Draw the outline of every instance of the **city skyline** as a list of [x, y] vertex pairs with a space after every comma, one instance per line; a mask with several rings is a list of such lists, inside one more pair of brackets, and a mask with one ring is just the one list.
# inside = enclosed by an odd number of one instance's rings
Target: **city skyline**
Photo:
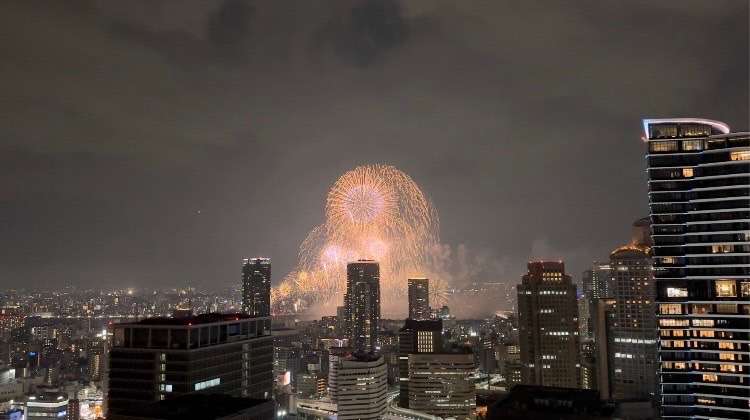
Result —
[[498, 0], [487, 2], [452, 0], [179, 0], [7, 0], [0, 5], [3, 93], [0, 136], [0, 420], [174, 420], [199, 419], [314, 420], [747, 419], [750, 406], [750, 0]]

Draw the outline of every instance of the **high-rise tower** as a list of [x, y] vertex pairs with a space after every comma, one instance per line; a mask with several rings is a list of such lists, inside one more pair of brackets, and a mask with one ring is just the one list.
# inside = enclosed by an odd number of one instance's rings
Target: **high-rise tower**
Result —
[[750, 132], [730, 133], [729, 127], [721, 122], [703, 119], [674, 118], [644, 120], [645, 140], [648, 145], [647, 164], [653, 247], [654, 272], [657, 290], [662, 415], [666, 418], [702, 418], [747, 419], [750, 414], [750, 259]]
[[378, 327], [380, 319], [380, 301], [379, 264], [372, 260], [358, 260], [358, 261], [347, 264], [347, 288], [345, 298], [345, 310], [348, 323], [347, 327], [350, 344], [356, 353], [368, 353], [375, 352], [378, 347]]
[[408, 302], [409, 318], [416, 320], [424, 320], [430, 318], [429, 293], [429, 280], [426, 278], [410, 278], [408, 281]]
[[517, 287], [518, 295], [519, 337], [524, 384], [574, 388], [578, 387], [579, 357], [578, 312], [576, 294], [576, 287], [572, 284], [570, 276], [565, 274], [563, 261], [536, 261], [528, 263], [528, 273], [523, 276], [522, 283]]
[[242, 266], [242, 305], [243, 313], [253, 316], [262, 317], [266, 317], [270, 316], [271, 264], [270, 258], [244, 258]]
[[657, 391], [657, 366], [658, 362], [655, 306], [656, 288], [653, 281], [650, 249], [642, 244], [633, 243], [614, 250], [610, 256], [610, 264], [612, 268], [612, 277], [610, 297], [615, 302], [611, 310], [612, 316], [610, 321], [607, 348], [613, 356], [610, 366], [611, 390], [611, 398], [617, 400], [643, 400], [653, 398]]

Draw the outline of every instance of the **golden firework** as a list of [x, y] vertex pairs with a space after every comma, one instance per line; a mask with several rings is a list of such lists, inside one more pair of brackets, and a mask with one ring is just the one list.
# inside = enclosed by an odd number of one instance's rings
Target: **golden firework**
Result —
[[384, 165], [365, 165], [346, 172], [332, 186], [327, 196], [325, 210], [326, 218], [325, 223], [314, 228], [300, 246], [298, 269], [284, 279], [285, 293], [275, 293], [276, 299], [299, 298], [313, 303], [324, 302], [343, 292], [346, 286], [346, 264], [357, 259], [374, 259], [380, 263], [381, 277], [381, 293], [384, 297], [404, 295], [407, 276], [424, 273], [427, 254], [438, 241], [438, 219], [436, 211], [418, 185], [405, 173], [392, 166]]

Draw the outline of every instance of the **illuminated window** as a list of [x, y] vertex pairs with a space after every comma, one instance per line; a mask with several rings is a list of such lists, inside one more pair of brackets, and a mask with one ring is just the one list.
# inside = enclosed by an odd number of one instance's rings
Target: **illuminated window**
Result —
[[700, 330], [699, 333], [699, 337], [707, 338], [711, 338], [714, 337], [714, 331], [710, 330]]
[[712, 245], [712, 253], [729, 253], [733, 252], [733, 246], [731, 245], [719, 244], [721, 245]]
[[742, 151], [734, 151], [730, 153], [730, 159], [733, 161], [750, 160], [750, 150], [744, 150]]
[[703, 141], [701, 140], [684, 140], [686, 141], [682, 141], [682, 146], [684, 151], [691, 151], [702, 150], [703, 148]]
[[694, 169], [692, 168], [684, 168], [683, 167], [682, 172], [683, 177], [688, 178], [692, 178], [694, 175]]
[[666, 291], [667, 293], [667, 297], [688, 297], [688, 292], [687, 288], [668, 287]]
[[672, 336], [677, 337], [683, 337], [684, 335], [684, 331], [680, 330], [672, 330]]
[[734, 348], [734, 346], [733, 342], [725, 341], [720, 341], [719, 344], [719, 349], [728, 349], [730, 350]]
[[674, 257], [663, 257], [662, 259], [662, 263], [665, 264], [675, 264], [676, 262], [676, 258]]
[[738, 308], [737, 304], [718, 304], [716, 305], [717, 309], [717, 313], [728, 314], [734, 314], [738, 313]]
[[696, 400], [698, 404], [708, 405], [712, 405], [716, 404], [716, 401], [714, 399], [704, 398], [699, 398]]
[[678, 145], [676, 141], [654, 141], [650, 143], [650, 152], [671, 152], [678, 151]]
[[684, 348], [685, 346], [685, 342], [680, 340], [676, 340], [672, 342], [672, 347], [679, 348]]
[[660, 319], [659, 322], [660, 326], [669, 327], [674, 327], [689, 326], [689, 320], [683, 319]]
[[741, 282], [741, 287], [740, 285], [741, 291], [741, 295], [744, 297], [750, 297], [750, 282]]
[[695, 319], [692, 321], [693, 325], [693, 326], [710, 327], [714, 326], [714, 320], [706, 319]]
[[735, 353], [723, 352], [719, 354], [719, 360], [726, 360], [731, 361], [735, 360]]
[[731, 364], [721, 364], [720, 367], [720, 371], [725, 372], [735, 372], [736, 370], [736, 366]]
[[715, 374], [703, 374], [702, 377], [703, 381], [710, 382], [717, 382], [718, 380], [718, 376]]
[[[678, 136], [678, 128], [676, 124], [649, 124], [649, 132], [650, 138], [654, 139], [663, 138], [674, 138]], [[651, 144], [658, 143], [675, 143], [675, 151], [677, 142], [651, 142]]]
[[716, 280], [715, 283], [716, 297], [737, 297], [736, 284], [734, 280]]
[[681, 304], [660, 304], [660, 313], [663, 314], [681, 314], [682, 312], [682, 308]]
[[703, 124], [680, 124], [680, 132], [681, 136], [686, 137], [705, 137], [710, 135], [711, 131], [710, 126]]

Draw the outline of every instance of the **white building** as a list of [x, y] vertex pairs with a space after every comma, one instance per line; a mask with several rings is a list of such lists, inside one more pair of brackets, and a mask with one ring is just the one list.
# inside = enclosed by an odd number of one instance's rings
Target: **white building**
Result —
[[358, 355], [339, 361], [337, 387], [336, 391], [338, 407], [338, 420], [369, 419], [378, 419], [385, 411], [387, 407], [387, 368], [383, 357], [379, 355]]

